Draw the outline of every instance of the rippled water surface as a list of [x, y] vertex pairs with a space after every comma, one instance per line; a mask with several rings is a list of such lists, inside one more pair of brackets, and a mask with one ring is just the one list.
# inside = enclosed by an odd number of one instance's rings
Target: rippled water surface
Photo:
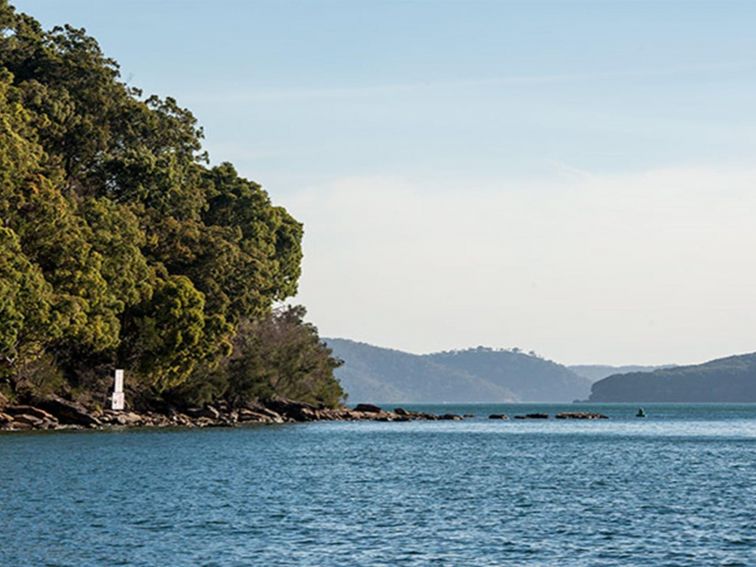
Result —
[[[220, 565], [340, 565], [756, 565], [756, 406], [646, 406], [648, 419], [634, 419], [635, 406], [503, 406], [425, 407], [436, 412], [474, 413], [479, 417], [462, 422], [330, 423], [205, 430], [8, 434], [0, 436], [0, 565]], [[558, 412], [584, 409], [604, 412], [612, 419], [592, 422], [557, 421], [503, 422], [484, 419], [490, 413]]]

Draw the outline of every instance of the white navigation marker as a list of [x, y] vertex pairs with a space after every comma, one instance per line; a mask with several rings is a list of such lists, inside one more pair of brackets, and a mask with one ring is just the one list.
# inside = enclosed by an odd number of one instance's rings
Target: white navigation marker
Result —
[[114, 390], [112, 396], [112, 403], [111, 408], [114, 410], [123, 410], [125, 406], [125, 401], [123, 389], [124, 377], [124, 371], [121, 369], [116, 369], [115, 373]]

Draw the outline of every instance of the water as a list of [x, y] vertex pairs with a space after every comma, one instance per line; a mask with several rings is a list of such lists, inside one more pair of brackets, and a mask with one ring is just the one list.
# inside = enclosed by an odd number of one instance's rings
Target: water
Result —
[[[645, 405], [649, 418], [633, 418], [637, 406], [502, 405], [494, 406], [425, 406], [426, 411], [476, 413], [480, 418], [463, 422], [323, 423], [235, 429], [21, 434], [0, 435], [0, 566], [62, 565], [219, 565], [291, 566], [398, 565], [756, 565], [756, 406], [712, 405]], [[603, 412], [612, 419], [592, 422], [559, 421], [503, 422], [484, 419], [490, 413], [558, 412], [585, 409]]]

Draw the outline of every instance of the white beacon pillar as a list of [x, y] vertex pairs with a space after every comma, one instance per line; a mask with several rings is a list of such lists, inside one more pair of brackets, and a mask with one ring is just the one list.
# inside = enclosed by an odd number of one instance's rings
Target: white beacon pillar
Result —
[[123, 389], [124, 377], [124, 371], [121, 369], [116, 369], [115, 371], [114, 390], [112, 396], [112, 402], [111, 406], [112, 410], [123, 410], [125, 406], [125, 401]]

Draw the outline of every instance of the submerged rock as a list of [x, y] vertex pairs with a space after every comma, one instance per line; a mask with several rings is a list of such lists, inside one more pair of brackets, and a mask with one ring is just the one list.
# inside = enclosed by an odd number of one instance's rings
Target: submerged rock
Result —
[[464, 419], [461, 415], [453, 414], [444, 414], [440, 416], [439, 417], [440, 420], [445, 420], [460, 421]]
[[589, 412], [563, 412], [556, 415], [556, 419], [608, 419], [608, 416], [599, 413]]
[[517, 419], [548, 419], [550, 415], [543, 413], [528, 413], [530, 414], [520, 415], [515, 415], [514, 418]]
[[508, 415], [504, 414], [490, 414], [492, 415], [488, 415], [489, 419], [500, 420], [507, 420], [509, 419]]

